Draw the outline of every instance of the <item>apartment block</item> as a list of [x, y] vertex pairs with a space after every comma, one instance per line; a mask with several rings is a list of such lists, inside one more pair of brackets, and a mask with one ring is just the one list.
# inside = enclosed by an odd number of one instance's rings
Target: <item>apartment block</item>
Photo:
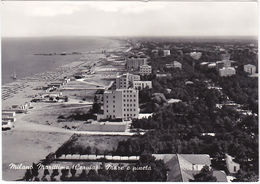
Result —
[[124, 74], [120, 76], [119, 75], [116, 79], [116, 88], [119, 89], [128, 89], [128, 88], [133, 86], [133, 81], [137, 81], [140, 80], [140, 76], [139, 75], [129, 74], [131, 73], [127, 73], [125, 74]]
[[105, 91], [104, 94], [104, 98], [103, 96], [104, 101], [103, 104], [104, 104], [103, 108], [104, 112], [103, 118], [106, 119], [108, 118], [113, 119], [121, 119], [126, 120], [130, 119], [137, 118], [139, 114], [139, 103], [138, 90], [132, 89], [117, 89], [115, 90], [109, 91]]
[[152, 67], [148, 65], [142, 65], [141, 67], [140, 65], [139, 74], [142, 75], [150, 75], [152, 72]]
[[147, 64], [147, 58], [145, 57], [132, 57], [134, 56], [127, 58], [126, 61], [126, 67], [128, 71], [138, 71], [140, 67], [141, 66]]

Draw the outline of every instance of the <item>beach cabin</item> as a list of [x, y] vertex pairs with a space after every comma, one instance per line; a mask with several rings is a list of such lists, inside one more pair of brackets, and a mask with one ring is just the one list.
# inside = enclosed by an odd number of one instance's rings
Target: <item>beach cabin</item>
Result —
[[71, 154], [67, 154], [66, 157], [66, 159], [72, 159], [72, 155]]
[[105, 159], [109, 160], [113, 160], [113, 157], [111, 155], [107, 155], [106, 154]]
[[64, 154], [63, 154], [58, 158], [61, 159], [66, 159], [66, 155]]
[[2, 116], [6, 116], [13, 117], [16, 115], [15, 111], [5, 110], [2, 111]]
[[2, 121], [2, 130], [7, 130], [13, 128], [13, 123], [9, 120], [7, 121]]
[[95, 155], [89, 155], [89, 159], [92, 160], [96, 160], [97, 158], [97, 156]]
[[16, 120], [16, 118], [14, 117], [2, 116], [2, 121], [6, 121], [15, 122]]

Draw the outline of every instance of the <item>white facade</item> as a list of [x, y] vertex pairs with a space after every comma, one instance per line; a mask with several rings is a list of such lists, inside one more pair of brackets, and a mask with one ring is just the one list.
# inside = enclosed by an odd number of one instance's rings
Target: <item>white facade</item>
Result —
[[144, 65], [140, 66], [140, 67], [139, 71], [140, 75], [150, 75], [152, 72], [152, 67], [148, 65]]
[[129, 57], [131, 58], [127, 58], [126, 63], [126, 67], [128, 71], [134, 71], [139, 70], [139, 67], [143, 65], [147, 64], [147, 58], [133, 57]]
[[231, 76], [236, 74], [236, 72], [235, 68], [231, 67], [226, 67], [219, 69], [219, 76], [222, 77], [226, 77]]
[[124, 74], [116, 78], [116, 88], [119, 89], [127, 89], [132, 86], [134, 81], [140, 80], [140, 76], [139, 75], [135, 75], [127, 73], [125, 74]]
[[133, 88], [136, 89], [140, 89], [141, 90], [147, 87], [150, 89], [151, 87], [152, 89], [152, 81], [134, 81], [133, 84]]
[[248, 73], [252, 74], [256, 73], [256, 66], [251, 64], [246, 64], [248, 65], [244, 65], [244, 71]]
[[225, 67], [231, 67], [231, 60], [221, 60], [223, 61], [218, 61], [216, 62], [216, 66], [217, 70]]
[[172, 55], [171, 54], [170, 50], [163, 50], [163, 55], [164, 57], [168, 56]]
[[104, 118], [119, 119], [123, 118], [122, 119], [126, 120], [128, 119], [137, 118], [139, 114], [139, 103], [138, 90], [130, 89], [118, 89], [116, 90], [110, 91], [106, 91], [104, 94], [104, 107], [103, 105], [104, 113]]
[[225, 161], [226, 159], [226, 165], [229, 172], [233, 174], [236, 173], [240, 170], [240, 164], [237, 163], [233, 161], [234, 158], [227, 154], [225, 154], [226, 158]]

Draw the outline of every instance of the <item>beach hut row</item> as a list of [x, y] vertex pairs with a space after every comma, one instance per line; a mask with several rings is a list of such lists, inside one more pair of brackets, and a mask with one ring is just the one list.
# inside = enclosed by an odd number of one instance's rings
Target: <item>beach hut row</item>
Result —
[[64, 154], [62, 155], [61, 156], [57, 158], [63, 160], [99, 160], [101, 159], [118, 161], [122, 160], [120, 161], [137, 161], [141, 158], [138, 156], [120, 156], [104, 155], [87, 155], [71, 154], [64, 155], [66, 154]]

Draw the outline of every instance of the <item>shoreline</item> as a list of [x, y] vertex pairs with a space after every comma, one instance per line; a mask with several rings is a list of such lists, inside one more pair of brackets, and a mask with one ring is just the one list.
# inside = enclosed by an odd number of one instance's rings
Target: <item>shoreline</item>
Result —
[[[19, 179], [24, 175], [24, 170], [12, 170], [8, 167], [10, 163], [21, 164], [32, 164], [32, 162], [37, 162], [42, 159], [50, 153], [55, 151], [77, 131], [75, 130], [69, 131], [57, 125], [57, 118], [54, 113], [66, 111], [75, 107], [70, 107], [58, 109], [57, 106], [42, 102], [36, 104], [32, 103], [33, 109], [28, 109], [28, 113], [24, 114], [17, 114], [17, 121], [14, 123], [16, 127], [8, 131], [2, 131], [3, 145], [3, 160], [2, 167], [3, 179], [7, 181]], [[96, 71], [100, 68], [107, 67], [103, 60], [105, 57], [104, 53], [100, 54], [86, 53], [77, 61], [72, 61], [71, 63], [60, 66], [53, 71], [48, 71], [28, 77], [6, 84], [2, 86], [2, 109], [8, 108], [12, 105], [20, 105], [30, 101], [38, 94], [42, 91], [40, 88], [55, 80], [65, 77], [65, 76], [70, 77], [84, 68], [83, 65], [90, 65], [97, 62]], [[104, 80], [105, 76], [101, 73], [96, 73], [85, 78], [86, 82], [82, 82], [74, 80], [69, 82], [67, 85], [72, 85], [77, 82], [87, 87], [99, 83], [105, 86], [109, 85], [108, 81]], [[119, 47], [115, 48], [108, 48], [109, 52], [117, 51]], [[72, 96], [71, 102], [78, 100], [77, 98]], [[89, 90], [90, 96], [94, 94], [93, 90]], [[86, 84], [91, 82], [94, 84]], [[39, 131], [37, 127], [41, 127]], [[29, 154], [33, 152], [33, 156]]]

